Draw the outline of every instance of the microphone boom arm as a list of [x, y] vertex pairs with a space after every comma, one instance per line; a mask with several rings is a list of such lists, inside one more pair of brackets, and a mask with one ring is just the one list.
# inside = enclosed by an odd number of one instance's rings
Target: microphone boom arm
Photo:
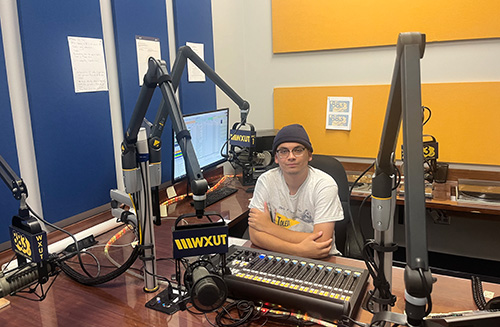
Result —
[[211, 80], [240, 108], [241, 122], [243, 126], [246, 122], [250, 107], [249, 103], [241, 98], [218, 74], [205, 62], [188, 46], [181, 46], [178, 51], [172, 69], [172, 84], [175, 90], [176, 90], [180, 82], [183, 70], [186, 65], [187, 59], [191, 60], [198, 68], [204, 72], [207, 77]]
[[26, 200], [28, 196], [28, 191], [23, 179], [18, 176], [0, 154], [0, 177], [11, 191], [15, 199], [21, 201], [20, 208], [20, 216], [27, 217], [28, 215], [26, 203]]
[[[125, 186], [127, 193], [137, 193], [144, 206], [144, 216], [138, 215], [139, 222], [146, 221], [145, 226], [152, 227], [146, 222], [152, 219], [152, 215], [156, 216], [154, 223], [160, 224], [158, 187], [161, 183], [161, 137], [167, 118], [171, 117], [173, 129], [184, 158], [187, 175], [190, 181], [192, 190], [196, 217], [200, 218], [204, 216], [206, 193], [208, 189], [208, 184], [201, 171], [191, 140], [191, 136], [185, 124], [182, 113], [175, 95], [184, 68], [188, 58], [198, 67], [240, 107], [242, 123], [246, 122], [250, 104], [244, 100], [226, 83], [188, 46], [180, 47], [173, 66], [171, 75], [169, 75], [165, 61], [149, 58], [147, 71], [121, 147], [122, 157], [122, 164]], [[154, 291], [158, 287], [155, 279], [154, 242], [153, 233], [149, 230], [144, 233], [147, 237], [142, 244], [144, 248], [147, 271], [151, 272], [150, 281], [146, 280], [145, 291]], [[154, 92], [157, 87], [161, 89], [162, 99], [155, 119], [148, 136], [145, 135], [145, 128], [141, 129], [147, 111]], [[140, 172], [143, 173], [144, 186], [142, 186]]]
[[[392, 222], [395, 202], [395, 175], [396, 170], [394, 162], [395, 150], [400, 126], [402, 121], [404, 157], [405, 198], [406, 258], [405, 279], [406, 319], [409, 326], [421, 326], [423, 319], [427, 314], [425, 308], [431, 294], [433, 279], [428, 264], [427, 239], [426, 234], [425, 193], [423, 161], [422, 120], [420, 67], [420, 60], [423, 56], [425, 47], [425, 35], [418, 33], [401, 33], [398, 38], [396, 59], [384, 125], [372, 183], [372, 219], [375, 232], [383, 235], [388, 229]], [[384, 267], [386, 274], [390, 274], [392, 262], [385, 261]], [[384, 252], [379, 256], [383, 262]]]

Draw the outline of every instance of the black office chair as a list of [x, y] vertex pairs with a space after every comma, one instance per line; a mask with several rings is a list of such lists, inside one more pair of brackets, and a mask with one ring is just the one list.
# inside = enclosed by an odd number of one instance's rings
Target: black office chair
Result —
[[351, 210], [349, 189], [349, 185], [346, 172], [342, 164], [335, 158], [333, 156], [317, 154], [313, 154], [312, 159], [309, 164], [313, 167], [322, 170], [334, 178], [338, 186], [338, 192], [344, 213], [344, 220], [335, 222], [335, 240], [337, 248], [344, 256], [359, 256], [352, 252], [359, 252], [357, 245], [355, 245], [354, 233], [352, 232], [351, 221], [352, 217]]
[[[313, 157], [309, 164], [313, 167], [321, 170], [333, 177], [338, 186], [338, 192], [344, 213], [344, 220], [335, 222], [335, 241], [337, 248], [344, 256], [361, 258], [361, 253], [355, 239], [355, 235], [351, 226], [351, 222], [352, 218], [350, 201], [349, 186], [346, 172], [342, 164], [335, 158], [333, 156], [317, 154], [313, 154]], [[249, 232], [247, 227], [241, 238], [249, 239]]]

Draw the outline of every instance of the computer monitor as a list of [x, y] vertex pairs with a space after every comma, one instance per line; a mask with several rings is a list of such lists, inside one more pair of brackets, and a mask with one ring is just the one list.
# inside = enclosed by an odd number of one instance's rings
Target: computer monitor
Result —
[[[229, 108], [222, 109], [187, 115], [184, 116], [185, 124], [191, 135], [191, 141], [193, 145], [201, 170], [204, 171], [209, 168], [214, 167], [224, 162], [227, 159], [222, 154], [227, 155], [227, 146], [225, 146], [228, 139], [229, 123]], [[186, 176], [186, 170], [183, 155], [174, 133], [173, 140], [173, 174], [172, 181], [176, 182]]]

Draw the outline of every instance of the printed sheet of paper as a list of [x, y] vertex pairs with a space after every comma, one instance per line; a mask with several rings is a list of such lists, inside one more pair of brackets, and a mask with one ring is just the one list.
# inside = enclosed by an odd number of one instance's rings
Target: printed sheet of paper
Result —
[[327, 103], [326, 118], [326, 129], [339, 130], [351, 130], [351, 122], [353, 97], [328, 97]]
[[75, 92], [77, 93], [86, 92], [107, 91], [108, 87], [103, 45], [103, 39], [68, 36], [68, 42], [70, 54], [73, 76]]
[[[187, 63], [188, 77], [188, 81], [191, 82], [204, 82], [206, 81], [206, 77], [204, 73], [193, 63], [189, 59]], [[204, 59], [204, 44], [202, 43], [198, 43], [186, 42], [186, 45], [190, 47], [203, 61]]]
[[145, 75], [148, 69], [148, 61], [150, 57], [160, 60], [161, 58], [161, 53], [160, 42], [159, 38], [140, 36], [136, 36], [136, 46], [138, 65], [138, 71], [139, 85], [142, 86]]

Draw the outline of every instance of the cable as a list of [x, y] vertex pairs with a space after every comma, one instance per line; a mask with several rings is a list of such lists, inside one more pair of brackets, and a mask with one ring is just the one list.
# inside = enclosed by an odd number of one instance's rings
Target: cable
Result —
[[[144, 205], [144, 214], [143, 216], [144, 224], [142, 232], [143, 236], [148, 230], [149, 241], [154, 239], [154, 232], [153, 228], [148, 228], [148, 225], [150, 222], [149, 218], [148, 220], [150, 207], [147, 202], [148, 200], [144, 193], [143, 199]], [[143, 191], [147, 190], [147, 186], [146, 177], [144, 171], [140, 169], [141, 178], [143, 187]], [[144, 272], [154, 278], [156, 277], [155, 271], [151, 272], [144, 268]], [[154, 244], [144, 244], [145, 239], [142, 239], [142, 242], [139, 242], [139, 247], [144, 246], [154, 246]], [[142, 254], [141, 261], [150, 260], [144, 256], [144, 249], [141, 250]], [[154, 270], [154, 265], [153, 268]]]
[[264, 316], [270, 319], [275, 320], [279, 322], [291, 324], [298, 326], [302, 326], [317, 325], [328, 327], [339, 327], [336, 323], [329, 322], [325, 320], [320, 319], [309, 316], [307, 314], [302, 314], [289, 311], [283, 311], [287, 309], [279, 308], [269, 308], [259, 307], [258, 309], [262, 312]]
[[[379, 268], [383, 265], [383, 255], [379, 259], [380, 267], [375, 261], [374, 254], [375, 252], [374, 247], [379, 245], [373, 240], [367, 240], [362, 248], [361, 253], [366, 265], [367, 269], [373, 280], [374, 289], [368, 292], [369, 297], [367, 303], [370, 303], [372, 300], [385, 307], [388, 306], [394, 306], [397, 298], [391, 292], [390, 285], [385, 276], [384, 271]], [[374, 161], [370, 166], [365, 169], [358, 177], [352, 185], [350, 191], [350, 197], [354, 188], [358, 182], [368, 171], [374, 167], [375, 163]], [[401, 173], [398, 167], [394, 165], [397, 177], [395, 185], [392, 189], [393, 192], [401, 184]], [[371, 195], [370, 193], [363, 200], [360, 205], [358, 212], [358, 220], [361, 220], [361, 211], [364, 205]], [[360, 229], [363, 239], [366, 239], [362, 229]], [[373, 314], [375, 312], [370, 308], [366, 309]], [[360, 244], [357, 245], [361, 248]]]
[[[261, 325], [264, 326], [267, 322], [269, 320], [283, 324], [298, 326], [308, 326], [317, 325], [327, 327], [333, 327], [348, 326], [340, 320], [338, 324], [309, 316], [308, 313], [304, 314], [293, 312], [279, 306], [266, 307], [262, 303], [257, 306], [251, 301], [241, 300], [229, 304], [222, 308], [215, 318], [216, 325], [209, 321], [212, 326], [229, 327], [235, 327], [251, 323], [260, 319], [265, 319]], [[355, 323], [359, 326], [363, 327], [367, 327], [367, 325], [349, 318], [351, 322]]]
[[424, 120], [424, 117], [423, 119], [424, 121], [423, 122], [422, 126], [423, 126], [430, 120], [432, 113], [430, 108], [425, 106], [422, 106], [423, 116], [425, 116], [425, 111], [427, 110], [429, 114], [429, 116]]
[[74, 270], [64, 262], [60, 262], [59, 264], [61, 268], [69, 277], [82, 284], [90, 286], [93, 286], [108, 282], [124, 273], [128, 268], [130, 268], [137, 258], [140, 252], [139, 247], [135, 247], [133, 251], [127, 261], [120, 267], [112, 272], [105, 275], [93, 278], [86, 277]]
[[9, 261], [5, 264], [4, 264], [2, 269], [2, 273], [4, 273], [8, 270], [7, 269], [11, 262], [13, 262], [14, 259], [16, 259], [16, 254], [14, 254]]
[[427, 295], [427, 308], [425, 312], [425, 316], [429, 315], [431, 313], [432, 309], [432, 301], [429, 290], [428, 291], [427, 285], [422, 268], [419, 268], [418, 271], [421, 278], [421, 281], [424, 288], [424, 290]]
[[81, 251], [80, 251], [78, 242], [75, 236], [71, 233], [47, 221], [42, 218], [27, 204], [28, 210], [38, 219], [47, 225], [70, 236], [73, 240], [75, 245], [76, 253], [77, 254], [80, 266], [85, 273], [88, 277], [92, 277], [91, 275], [85, 268], [81, 258]]
[[[385, 277], [383, 270], [381, 270], [379, 265], [375, 261], [374, 257], [370, 251], [373, 246], [379, 246], [374, 240], [367, 240], [364, 247], [363, 256], [366, 266], [373, 280], [374, 289], [369, 291], [369, 303], [373, 298], [375, 302], [384, 306], [391, 305], [389, 306], [394, 306], [396, 301], [396, 297], [391, 293], [390, 284]], [[383, 267], [383, 255], [379, 260]], [[367, 308], [370, 313], [375, 313], [369, 308]], [[379, 295], [375, 296], [375, 295], [378, 290]]]
[[[357, 229], [354, 223], [351, 211], [350, 210], [350, 205], [348, 206], [349, 210], [348, 216], [350, 217], [351, 225], [354, 235], [356, 243], [361, 254], [363, 251], [363, 247], [360, 242], [358, 234]], [[368, 171], [374, 167], [375, 163], [374, 161], [370, 166], [365, 169], [357, 178], [351, 186], [349, 190], [349, 199], [351, 199], [353, 190], [355, 186], [356, 186], [358, 182]], [[365, 240], [365, 234], [364, 236], [362, 230], [360, 227], [360, 232], [363, 240]], [[360, 213], [358, 213], [358, 222], [360, 219]], [[360, 211], [362, 206], [361, 204], [360, 209]], [[364, 202], [367, 199], [365, 198]], [[371, 196], [370, 194], [368, 197]], [[362, 226], [361, 223], [360, 226]]]
[[[133, 246], [133, 242], [129, 244], [118, 245], [114, 245], [114, 242], [118, 240], [120, 238], [125, 235], [126, 232], [130, 230], [130, 226], [126, 226], [121, 230], [111, 237], [111, 239], [107, 242], [105, 246], [104, 253], [108, 260], [116, 267], [120, 267], [120, 264], [113, 259], [109, 253], [109, 248], [112, 247], [129, 246]], [[127, 273], [137, 278], [142, 279], [144, 277], [140, 274], [135, 272], [128, 268]]]
[[358, 182], [368, 171], [374, 167], [375, 163], [374, 161], [371, 165], [362, 172], [351, 186], [349, 192], [350, 197], [354, 188]]
[[88, 255], [93, 258], [96, 264], [95, 264], [97, 269], [96, 276], [99, 276], [101, 271], [101, 265], [97, 257], [92, 253], [86, 251], [81, 253], [82, 254]]
[[223, 153], [224, 146], [225, 147], [227, 147], [228, 153], [230, 152], [229, 143], [233, 136], [236, 135], [236, 134], [243, 125], [239, 123], [234, 133], [232, 134], [230, 133], [229, 137], [225, 142], [221, 148], [220, 153], [221, 156], [227, 159], [229, 159], [230, 156]]
[[397, 178], [396, 179], [396, 183], [394, 187], [393, 186], [392, 191], [396, 190], [400, 185], [401, 184], [402, 176], [401, 172], [396, 164], [394, 167], [396, 171]]
[[472, 288], [473, 298], [475, 303], [479, 310], [484, 310], [486, 306], [486, 300], [484, 296], [482, 284], [480, 277], [476, 276], [471, 276]]
[[[350, 317], [345, 315], [341, 317], [343, 326], [344, 325], [349, 326], [351, 325], [349, 323], [362, 327], [366, 327], [370, 326], [368, 324], [357, 321]], [[340, 323], [340, 320], [339, 321]]]
[[[184, 199], [189, 196], [193, 196], [193, 192], [188, 194], [184, 194], [178, 195], [169, 199], [160, 204], [167, 206], [167, 207]], [[224, 175], [214, 186], [210, 187], [209, 188], [206, 193], [208, 193], [207, 194], [216, 190], [229, 178], [233, 178], [237, 176], [235, 175]]]
[[[59, 260], [58, 265], [64, 273], [74, 280], [84, 285], [93, 286], [108, 282], [109, 281], [114, 279], [130, 268], [137, 258], [139, 256], [140, 250], [138, 246], [136, 246], [128, 259], [122, 266], [111, 272], [105, 275], [96, 277], [88, 276], [90, 275], [85, 276], [75, 270], [64, 262], [64, 260]], [[76, 248], [77, 250], [77, 254], [80, 254], [78, 243], [74, 237], [72, 236], [75, 241]], [[134, 198], [132, 202], [135, 212], [137, 212], [136, 203], [134, 194]], [[81, 261], [81, 257], [79, 255], [80, 263], [83, 265]], [[69, 233], [63, 230], [65, 233]]]
[[[243, 300], [231, 303], [223, 307], [221, 311], [217, 314], [216, 319], [217, 326], [226, 327], [236, 327], [250, 322], [256, 320], [260, 318], [260, 311], [256, 310], [255, 305], [250, 301]], [[238, 315], [238, 318], [234, 318], [231, 313], [234, 309]], [[224, 322], [229, 320], [229, 323]]]
[[[367, 194], [369, 195], [366, 195], [360, 204], [358, 211], [357, 218], [358, 216], [358, 221], [361, 221], [361, 214], [362, 209], [366, 202], [371, 196], [371, 194]], [[367, 240], [366, 235], [363, 231], [362, 224], [360, 224], [360, 231], [363, 240]], [[359, 241], [358, 244], [361, 254], [363, 251], [363, 246], [360, 246]]]

